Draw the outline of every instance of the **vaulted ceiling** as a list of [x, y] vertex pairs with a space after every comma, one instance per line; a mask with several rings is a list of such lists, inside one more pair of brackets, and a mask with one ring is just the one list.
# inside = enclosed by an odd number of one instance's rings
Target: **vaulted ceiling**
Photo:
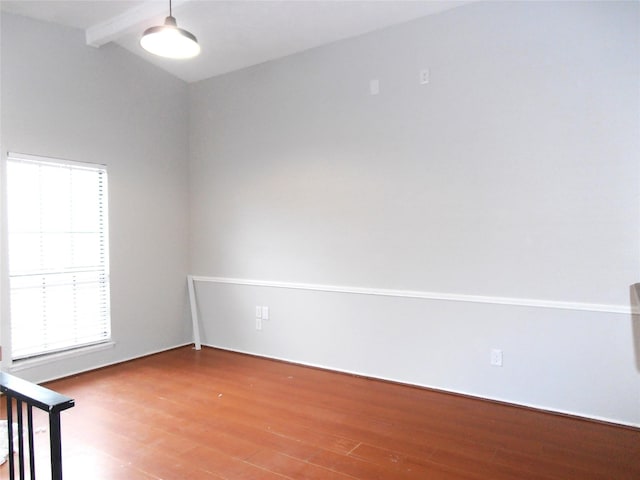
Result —
[[3, 11], [64, 25], [83, 30], [88, 45], [98, 48], [112, 41], [189, 83], [281, 57], [308, 49], [447, 10], [471, 2], [460, 0], [398, 1], [318, 0], [293, 1], [269, 0], [172, 0], [173, 12], [179, 26], [195, 34], [202, 47], [201, 56], [188, 60], [170, 60], [153, 56], [139, 47], [139, 40], [143, 31], [150, 26], [162, 24], [169, 11], [169, 0], [132, 1], [80, 0], [9, 1], [1, 0], [0, 5]]

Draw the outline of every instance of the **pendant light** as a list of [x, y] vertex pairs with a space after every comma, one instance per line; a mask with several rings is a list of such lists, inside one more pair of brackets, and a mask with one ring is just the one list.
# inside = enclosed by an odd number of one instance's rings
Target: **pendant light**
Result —
[[177, 27], [176, 19], [172, 15], [171, 0], [169, 0], [169, 11], [170, 15], [166, 17], [164, 25], [151, 27], [145, 30], [141, 39], [140, 44], [144, 49], [153, 54], [164, 57], [176, 59], [183, 59], [197, 56], [200, 52], [200, 47], [195, 36], [186, 30]]

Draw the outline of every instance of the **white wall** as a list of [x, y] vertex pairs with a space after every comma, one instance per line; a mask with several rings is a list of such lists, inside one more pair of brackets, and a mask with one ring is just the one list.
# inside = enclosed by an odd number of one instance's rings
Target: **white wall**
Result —
[[109, 174], [112, 332], [115, 348], [19, 372], [21, 377], [37, 380], [48, 379], [187, 343], [191, 338], [186, 307], [186, 276], [188, 257], [188, 97], [187, 85], [118, 47], [110, 45], [97, 49], [85, 45], [83, 32], [4, 13], [1, 20], [1, 84], [2, 150], [107, 164]]
[[[193, 274], [261, 280], [447, 294], [464, 301], [452, 301], [370, 296], [254, 286], [198, 283], [204, 343], [227, 348], [640, 426], [640, 344], [629, 310], [629, 285], [638, 282], [640, 265], [639, 6], [636, 2], [484, 2], [194, 84], [190, 86], [191, 210], [191, 269]], [[270, 305], [272, 317], [261, 331], [255, 331], [255, 305]], [[504, 350], [503, 368], [489, 366], [490, 348]], [[431, 83], [420, 86], [417, 72], [430, 67]], [[369, 79], [380, 79], [380, 95], [368, 95]]]

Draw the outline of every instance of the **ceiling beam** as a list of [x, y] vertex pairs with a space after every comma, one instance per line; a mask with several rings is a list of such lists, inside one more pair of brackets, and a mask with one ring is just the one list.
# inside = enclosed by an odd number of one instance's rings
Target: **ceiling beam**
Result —
[[[155, 0], [148, 0], [143, 3], [105, 21], [88, 27], [85, 31], [85, 36], [87, 45], [98, 48], [126, 34], [141, 28], [145, 23], [154, 18], [160, 16], [168, 16], [169, 12], [169, 3]], [[176, 7], [188, 2], [190, 0], [171, 0], [173, 11]]]

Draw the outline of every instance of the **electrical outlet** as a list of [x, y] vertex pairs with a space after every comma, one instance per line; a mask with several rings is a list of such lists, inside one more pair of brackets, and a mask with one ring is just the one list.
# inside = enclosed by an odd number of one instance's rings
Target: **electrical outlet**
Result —
[[262, 319], [260, 318], [256, 318], [256, 330], [262, 330]]
[[262, 319], [262, 311], [263, 311], [261, 306], [256, 306], [256, 319]]
[[503, 354], [502, 350], [498, 349], [492, 349], [491, 352], [490, 360], [490, 364], [493, 366], [497, 366], [502, 367], [503, 365]]
[[428, 84], [430, 81], [430, 71], [428, 68], [424, 68], [419, 72], [419, 76], [420, 84]]

